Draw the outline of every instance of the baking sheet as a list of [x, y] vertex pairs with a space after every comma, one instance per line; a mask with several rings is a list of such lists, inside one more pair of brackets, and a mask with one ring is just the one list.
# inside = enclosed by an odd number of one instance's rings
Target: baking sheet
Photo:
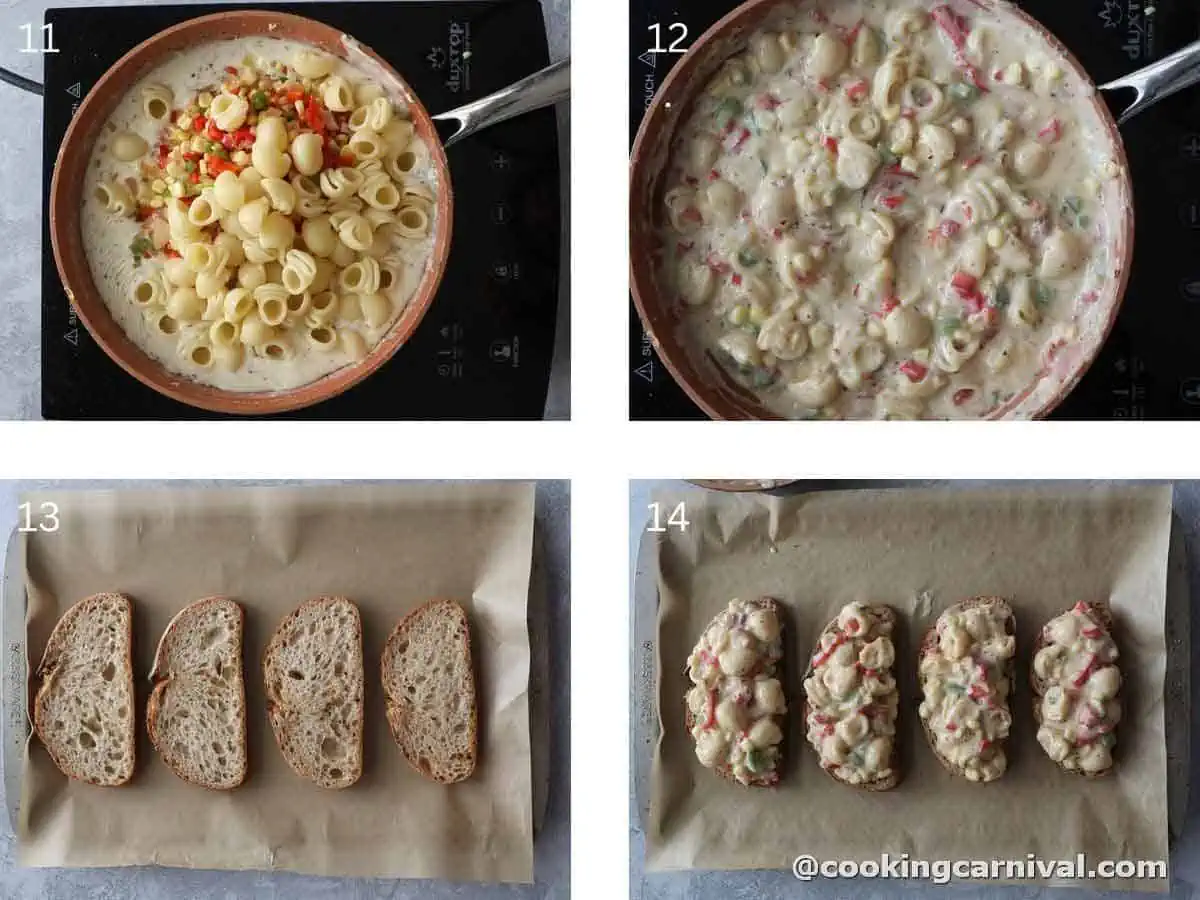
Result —
[[[121, 590], [135, 598], [134, 652], [140, 715], [144, 714], [147, 674], [158, 637], [174, 612], [192, 599], [223, 591], [246, 606], [246, 665], [250, 774], [244, 787], [229, 793], [210, 792], [185, 783], [166, 769], [140, 731], [137, 772], [129, 787], [103, 790], [61, 777], [36, 738], [29, 739], [25, 755], [18, 833], [20, 860], [25, 865], [90, 866], [153, 864], [209, 868], [285, 869], [322, 875], [451, 878], [455, 880], [529, 882], [533, 875], [529, 672], [530, 650], [526, 619], [533, 525], [533, 489], [530, 485], [465, 483], [457, 485], [380, 485], [326, 488], [36, 493], [27, 498], [36, 504], [51, 498], [60, 505], [61, 530], [23, 541], [28, 595], [28, 659], [35, 668], [55, 620], [72, 601], [99, 590]], [[363, 613], [367, 703], [363, 778], [346, 791], [326, 791], [292, 774], [275, 744], [263, 710], [260, 657], [272, 630], [303, 598], [337, 592], [355, 599]], [[431, 783], [410, 769], [387, 731], [377, 667], [384, 642], [394, 623], [423, 600], [439, 595], [459, 598], [471, 617], [480, 695], [480, 764], [472, 780], [448, 787]]]
[[[695, 492], [655, 496], [668, 508], [686, 498], [690, 530], [658, 535], [638, 580], [638, 597], [658, 589], [662, 603], [654, 632], [634, 621], [641, 703], [634, 729], [652, 765], [635, 765], [635, 783], [646, 802], [647, 869], [788, 868], [800, 852], [827, 859], [878, 859], [881, 852], [908, 853], [914, 859], [1072, 858], [1082, 849], [1093, 864], [1104, 859], [1167, 859], [1167, 743], [1172, 745], [1172, 796], [1187, 795], [1188, 646], [1185, 579], [1181, 578], [1182, 546], [1178, 544], [1171, 569], [1182, 598], [1170, 609], [1172, 662], [1166, 688], [1180, 726], [1164, 738], [1165, 610], [1171, 523], [1170, 487], [1083, 490], [1055, 486], [1033, 490], [845, 492], [778, 498], [721, 496]], [[821, 628], [843, 603], [859, 597], [894, 604], [906, 620], [907, 652], [941, 609], [964, 596], [993, 592], [1014, 597], [1019, 623], [1017, 703], [1008, 774], [995, 786], [970, 785], [945, 774], [920, 736], [914, 672], [902, 672], [901, 742], [908, 774], [900, 788], [886, 795], [867, 795], [836, 784], [817, 767], [796, 715], [791, 718], [792, 767], [783, 788], [752, 792], [724, 782], [699, 766], [682, 723], [686, 657], [701, 629], [732, 595], [770, 593], [789, 603], [796, 626], [790, 651], [806, 655]], [[1118, 774], [1101, 782], [1085, 782], [1061, 774], [1037, 747], [1028, 706], [1028, 650], [1038, 626], [1077, 598], [1109, 597], [1121, 622], [1128, 719], [1120, 731]], [[1088, 882], [1097, 887], [1165, 890], [1166, 880], [1114, 880]]]

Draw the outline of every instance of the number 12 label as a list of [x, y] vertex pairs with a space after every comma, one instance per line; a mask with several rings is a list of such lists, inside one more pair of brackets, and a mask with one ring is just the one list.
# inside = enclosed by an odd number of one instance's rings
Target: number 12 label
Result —
[[683, 54], [687, 50], [683, 45], [688, 37], [688, 29], [685, 23], [675, 22], [667, 26], [667, 38], [673, 38], [668, 46], [664, 47], [663, 42], [663, 27], [659, 22], [649, 26], [648, 30], [653, 34], [653, 45], [648, 52], [653, 53]]

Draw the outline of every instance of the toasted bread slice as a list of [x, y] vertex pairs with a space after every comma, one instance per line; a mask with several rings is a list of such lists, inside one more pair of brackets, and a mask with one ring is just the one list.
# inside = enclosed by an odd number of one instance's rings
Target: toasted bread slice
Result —
[[[780, 782], [786, 760], [787, 740], [787, 713], [784, 687], [786, 664], [785, 615], [776, 599], [763, 597], [747, 601], [733, 601], [744, 603], [748, 614], [766, 613], [775, 624], [777, 635], [773, 641], [768, 642], [779, 655], [755, 673], [776, 681], [778, 689], [778, 705], [770, 708], [782, 710], [764, 716], [772, 721], [781, 732], [781, 740], [774, 745], [775, 761], [761, 771], [744, 771], [741, 778], [728, 760], [717, 762], [709, 767], [723, 778], [748, 787], [774, 787]], [[694, 659], [700, 653], [708, 636], [714, 627], [722, 627], [722, 623], [729, 612], [729, 607], [711, 619], [692, 654]], [[696, 741], [693, 731], [698, 722], [697, 713], [690, 700], [685, 702], [685, 725], [688, 732]], [[702, 689], [693, 678], [693, 687], [689, 694]]]
[[[1065, 745], [1057, 746], [1055, 755], [1050, 752], [1055, 743], [1043, 735], [1044, 715], [1043, 704], [1056, 679], [1048, 672], [1041, 674], [1038, 670], [1038, 657], [1040, 652], [1052, 644], [1051, 626], [1063, 616], [1076, 612], [1083, 612], [1099, 629], [1092, 640], [1104, 645], [1110, 640], [1111, 659], [1101, 661], [1104, 667], [1117, 668], [1115, 664], [1119, 654], [1115, 640], [1116, 626], [1110, 605], [1104, 600], [1081, 602], [1065, 610], [1041, 628], [1035, 641], [1030, 666], [1033, 717], [1038, 727], [1038, 742], [1060, 769], [1083, 777], [1093, 779], [1105, 777], [1111, 773], [1115, 765], [1112, 751], [1116, 745], [1115, 730], [1121, 715], [1120, 694], [1121, 680], [1118, 668], [1115, 680], [1116, 688], [1111, 697], [1100, 703], [1109, 715], [1097, 717], [1093, 727], [1099, 725], [1097, 737], [1108, 741], [1094, 769], [1086, 769], [1080, 765], [1078, 748], [1072, 746], [1066, 757], [1054, 758], [1062, 752]], [[1070, 685], [1062, 707], [1070, 719], [1076, 711], [1073, 707], [1079, 698], [1076, 692], [1081, 685]], [[1089, 668], [1084, 679], [1084, 683], [1090, 680], [1093, 671]]]
[[268, 716], [277, 742], [288, 764], [297, 774], [327, 788], [344, 788], [354, 784], [361, 776], [363, 753], [364, 684], [361, 617], [357, 605], [344, 597], [323, 597], [304, 602], [284, 619], [273, 634], [263, 657]]
[[[984, 610], [1002, 623], [1004, 636], [1015, 640], [1016, 621], [1011, 605], [1005, 598], [981, 596], [969, 599], [953, 605], [943, 612], [933, 626], [924, 635], [918, 655], [919, 666], [924, 664], [925, 660], [940, 652], [941, 627], [952, 614], [963, 613], [976, 609]], [[929, 698], [927, 694], [922, 702], [920, 719], [927, 740], [936, 757], [949, 772], [974, 782], [984, 783], [996, 780], [1003, 775], [1007, 767], [1003, 738], [994, 748], [989, 746], [986, 752], [989, 759], [1000, 757], [1000, 770], [997, 774], [986, 773], [989, 777], [984, 777], [978, 773], [974, 774], [967, 768], [949, 758], [939, 749], [937, 740], [925, 711]], [[1015, 652], [1000, 666], [1000, 676], [1006, 679], [1010, 697], [1014, 682], [1015, 670]], [[1007, 698], [994, 701], [1002, 706], [1010, 724], [1011, 716]], [[919, 677], [924, 692], [926, 679]]]
[[[818, 735], [831, 734], [837, 725], [832, 721], [824, 723], [810, 721], [810, 717], [821, 704], [813, 704], [807, 691], [803, 705], [803, 715], [809, 743], [817, 753], [824, 771], [838, 783], [869, 791], [888, 791], [900, 784], [903, 775], [896, 732], [899, 699], [898, 686], [895, 676], [895, 651], [892, 637], [898, 620], [894, 608], [885, 604], [854, 604], [846, 607], [839, 616], [828, 623], [819, 635], [802, 682], [807, 685], [830, 650], [848, 642], [855, 648], [853, 659], [857, 666], [863, 646], [885, 638], [888, 646], [877, 645], [875, 655], [883, 655], [876, 667], [869, 669], [873, 683], [880, 688], [880, 693], [872, 693], [870, 709], [857, 712], [869, 723], [868, 730], [862, 741], [878, 738], [887, 740], [888, 751], [882, 760], [883, 773], [856, 781], [842, 773], [843, 765], [827, 764]], [[858, 607], [872, 621], [865, 635], [857, 628], [852, 631], [841, 628], [841, 622], [852, 606]], [[827, 643], [826, 635], [833, 635], [832, 643]], [[865, 672], [859, 684], [866, 681]]]
[[132, 639], [132, 601], [120, 593], [102, 593], [81, 600], [67, 610], [53, 629], [35, 677], [41, 681], [34, 703], [34, 728], [58, 768], [69, 777], [100, 786], [120, 786], [131, 780], [136, 763], [135, 700], [131, 659]]
[[244, 611], [238, 602], [220, 596], [199, 600], [182, 609], [169, 624], [158, 645], [151, 674], [154, 687], [147, 705], [147, 725], [151, 742], [169, 768], [186, 781], [212, 789], [225, 790], [235, 788], [245, 780], [247, 769], [246, 730], [246, 707], [242, 657]]
[[410, 613], [392, 631], [382, 655], [382, 682], [386, 699], [386, 713], [391, 733], [409, 764], [425, 776], [444, 785], [462, 781], [474, 773], [477, 757], [478, 713], [469, 624], [465, 610], [456, 601], [441, 599], [428, 602]]

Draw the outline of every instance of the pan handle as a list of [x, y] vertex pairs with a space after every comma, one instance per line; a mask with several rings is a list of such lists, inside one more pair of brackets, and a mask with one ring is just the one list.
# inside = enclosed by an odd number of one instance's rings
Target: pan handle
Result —
[[1159, 101], [1200, 81], [1200, 41], [1196, 41], [1168, 56], [1131, 74], [1099, 86], [1099, 90], [1108, 91], [1123, 88], [1132, 88], [1136, 91], [1135, 101], [1121, 113], [1118, 121], [1121, 125], [1133, 116]]
[[495, 93], [453, 110], [433, 117], [435, 122], [451, 122], [457, 126], [443, 141], [447, 147], [480, 130], [521, 114], [552, 105], [570, 96], [570, 58], [558, 62]]

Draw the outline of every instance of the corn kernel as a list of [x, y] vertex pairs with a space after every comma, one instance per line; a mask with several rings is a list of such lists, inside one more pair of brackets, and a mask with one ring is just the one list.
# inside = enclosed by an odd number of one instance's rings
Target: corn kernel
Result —
[[179, 178], [183, 176], [184, 170], [182, 164], [177, 161], [173, 161], [168, 163], [165, 171], [167, 175], [173, 178]]
[[819, 322], [810, 327], [809, 332], [809, 339], [812, 346], [818, 349], [828, 346], [832, 338], [832, 329], [827, 323]]
[[1002, 228], [1010, 228], [1014, 221], [1012, 213], [1005, 212], [999, 217], [998, 222]]
[[162, 197], [157, 197], [157, 196], [150, 199], [149, 205], [153, 208], [161, 208], [165, 206], [165, 202]]
[[997, 249], [1003, 245], [1004, 241], [1004, 234], [999, 228], [993, 227], [987, 231], [986, 238], [987, 245], [993, 249]]
[[878, 320], [872, 319], [867, 323], [866, 332], [869, 337], [876, 338], [881, 338], [884, 334], [884, 329], [881, 323]]
[[728, 314], [728, 321], [735, 326], [742, 326], [747, 322], [749, 315], [749, 309], [745, 304], [740, 304], [733, 307]]
[[171, 194], [173, 197], [180, 198], [186, 194], [185, 187], [183, 182], [175, 181], [171, 186]]
[[166, 183], [161, 179], [155, 179], [150, 186], [151, 191], [155, 193], [163, 193], [166, 189]]
[[901, 170], [910, 173], [918, 173], [919, 165], [917, 159], [911, 155], [905, 155], [900, 161]]
[[192, 119], [185, 113], [181, 113], [176, 120], [176, 126], [181, 131], [187, 131], [191, 129]]
[[931, 357], [931, 353], [929, 348], [923, 347], [913, 351], [911, 355], [914, 361], [924, 364], [929, 364]]
[[205, 91], [200, 93], [197, 98], [197, 105], [202, 109], [207, 109], [213, 100], [213, 95], [209, 92]]
[[760, 304], [756, 303], [751, 306], [749, 313], [749, 319], [752, 324], [760, 326], [765, 323], [769, 316], [769, 311]]
[[245, 151], [238, 150], [231, 155], [232, 162], [237, 165], [242, 166], [248, 165], [250, 161], [250, 154]]
[[960, 116], [953, 119], [950, 123], [950, 131], [958, 137], [965, 137], [969, 135], [971, 131], [971, 124], [969, 120]]
[[812, 259], [819, 262], [825, 258], [825, 249], [823, 245], [815, 244], [809, 248], [808, 253]]
[[1057, 63], [1051, 62], [1046, 65], [1043, 75], [1049, 81], [1054, 82], [1060, 80], [1064, 74], [1062, 69]]

